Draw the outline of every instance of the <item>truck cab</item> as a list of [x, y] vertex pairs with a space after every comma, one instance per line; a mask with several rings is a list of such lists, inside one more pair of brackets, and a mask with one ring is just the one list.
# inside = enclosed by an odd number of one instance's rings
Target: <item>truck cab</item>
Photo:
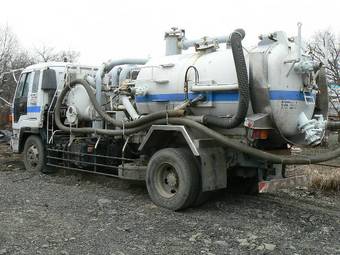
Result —
[[95, 71], [96, 67], [82, 66], [64, 62], [47, 62], [33, 65], [25, 68], [20, 75], [12, 104], [12, 129], [11, 146], [14, 153], [22, 153], [26, 139], [31, 135], [38, 135], [43, 138], [45, 137], [46, 125], [46, 114], [57, 90], [62, 88], [68, 75], [71, 71], [81, 73], [84, 71]]

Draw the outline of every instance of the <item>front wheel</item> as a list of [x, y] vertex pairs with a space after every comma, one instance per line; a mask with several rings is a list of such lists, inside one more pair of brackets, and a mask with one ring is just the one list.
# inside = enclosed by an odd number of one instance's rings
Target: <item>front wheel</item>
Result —
[[178, 210], [183, 209], [192, 205], [197, 197], [200, 189], [200, 176], [196, 165], [193, 161], [193, 155], [189, 153], [186, 149], [180, 148], [166, 148], [155, 153], [150, 160], [147, 168], [146, 179], [147, 189], [152, 201], [157, 205], [173, 210]]
[[40, 137], [36, 135], [31, 135], [26, 139], [23, 152], [23, 159], [25, 167], [27, 171], [39, 171], [43, 173], [50, 173], [46, 167], [45, 162], [45, 152], [44, 147], [42, 141]]

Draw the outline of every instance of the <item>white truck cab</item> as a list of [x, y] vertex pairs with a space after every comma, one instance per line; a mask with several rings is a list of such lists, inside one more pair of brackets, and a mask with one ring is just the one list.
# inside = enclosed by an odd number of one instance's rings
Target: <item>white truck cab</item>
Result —
[[13, 131], [11, 139], [11, 145], [13, 152], [19, 153], [22, 152], [26, 138], [31, 134], [38, 134], [44, 137], [45, 114], [49, 107], [53, 97], [57, 90], [62, 88], [67, 77], [67, 73], [71, 70], [75, 70], [80, 73], [85, 70], [86, 72], [90, 71], [94, 72], [97, 68], [88, 66], [82, 66], [65, 62], [47, 62], [29, 66], [23, 70], [19, 78], [12, 105], [12, 125]]

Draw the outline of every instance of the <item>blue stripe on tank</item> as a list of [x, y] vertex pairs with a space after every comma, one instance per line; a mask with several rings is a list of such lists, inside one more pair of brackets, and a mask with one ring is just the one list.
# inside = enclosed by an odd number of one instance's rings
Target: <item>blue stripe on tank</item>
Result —
[[[176, 102], [185, 100], [185, 93], [167, 93], [165, 94], [148, 94], [144, 96], [137, 96], [136, 101], [140, 103], [149, 102]], [[192, 99], [196, 97], [201, 94], [206, 96], [206, 100], [210, 101], [214, 101], [218, 102], [227, 101], [233, 102], [234, 101], [238, 101], [239, 97], [238, 92], [228, 92], [222, 91], [224, 92], [197, 93], [189, 93], [189, 99]], [[274, 90], [273, 90], [269, 92], [271, 100], [284, 100], [305, 101], [304, 97], [303, 92], [299, 91]], [[310, 96], [314, 94], [309, 92], [305, 92], [306, 96]]]

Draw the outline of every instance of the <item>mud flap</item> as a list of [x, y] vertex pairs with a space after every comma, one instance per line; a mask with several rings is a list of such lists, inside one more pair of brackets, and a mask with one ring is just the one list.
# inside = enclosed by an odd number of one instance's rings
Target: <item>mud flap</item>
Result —
[[225, 154], [224, 150], [220, 147], [207, 147], [205, 148], [199, 148], [199, 151], [201, 163], [202, 190], [203, 192], [226, 188], [227, 184], [227, 176], [226, 161]]

